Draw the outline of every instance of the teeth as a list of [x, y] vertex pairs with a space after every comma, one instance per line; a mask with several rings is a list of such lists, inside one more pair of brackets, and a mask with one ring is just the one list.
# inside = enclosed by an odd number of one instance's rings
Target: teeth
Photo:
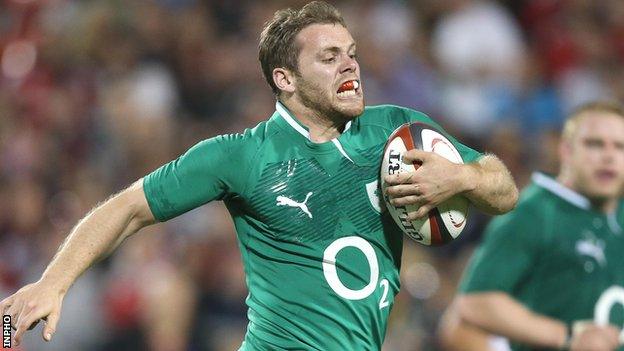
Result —
[[355, 96], [356, 94], [355, 90], [348, 90], [338, 93], [337, 95], [342, 98], [347, 97]]
[[354, 80], [354, 89], [358, 89], [360, 85], [359, 82], [360, 81]]

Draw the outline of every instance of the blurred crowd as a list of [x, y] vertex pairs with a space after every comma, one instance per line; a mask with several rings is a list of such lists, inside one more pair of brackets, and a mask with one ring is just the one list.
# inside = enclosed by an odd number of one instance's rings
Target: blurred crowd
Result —
[[[38, 278], [73, 225], [92, 207], [205, 138], [254, 126], [274, 111], [274, 99], [260, 72], [256, 48], [262, 25], [278, 8], [303, 5], [306, 1], [196, 0], [7, 0], [0, 3], [0, 299]], [[557, 132], [566, 113], [583, 102], [595, 99], [624, 99], [624, 2], [617, 0], [529, 0], [519, 1], [453, 0], [333, 1], [342, 12], [357, 42], [367, 104], [394, 103], [426, 112], [460, 140], [480, 150], [497, 154], [507, 164], [521, 187], [534, 169], [557, 172], [556, 148]], [[68, 293], [56, 339], [44, 346], [38, 331], [31, 332], [22, 345], [23, 350], [209, 350], [236, 350], [246, 330], [245, 279], [232, 223], [221, 202], [204, 206], [169, 222], [147, 228], [85, 274]], [[452, 297], [461, 271], [488, 218], [473, 211], [467, 231], [451, 246], [433, 249], [406, 242], [402, 274], [403, 289], [396, 299], [384, 351], [437, 350], [435, 332], [438, 319]]]

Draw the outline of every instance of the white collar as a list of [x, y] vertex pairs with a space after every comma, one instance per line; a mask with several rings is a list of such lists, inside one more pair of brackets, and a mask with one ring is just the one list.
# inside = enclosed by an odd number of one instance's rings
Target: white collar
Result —
[[[533, 173], [531, 178], [535, 184], [549, 191], [563, 199], [580, 208], [587, 210], [591, 209], [591, 204], [588, 198], [565, 186], [554, 179], [540, 172]], [[615, 233], [622, 233], [623, 230], [617, 220], [616, 211], [606, 214], [607, 219], [607, 223], [612, 231]]]
[[555, 179], [548, 176], [540, 172], [533, 173], [531, 178], [534, 183], [539, 186], [549, 191], [570, 203], [580, 208], [587, 210], [591, 209], [591, 204], [588, 198], [569, 188], [560, 183]]
[[[310, 134], [308, 130], [298, 122], [286, 107], [278, 100], [276, 103], [276, 108], [277, 112], [281, 115], [290, 126], [310, 141]], [[348, 121], [345, 125], [343, 133], [347, 131], [351, 126], [352, 122]]]

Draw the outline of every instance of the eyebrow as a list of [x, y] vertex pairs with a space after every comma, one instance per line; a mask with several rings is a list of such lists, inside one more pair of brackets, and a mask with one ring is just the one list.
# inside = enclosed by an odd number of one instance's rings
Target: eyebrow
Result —
[[582, 139], [583, 142], [587, 144], [588, 143], [596, 144], [601, 143], [599, 144], [604, 144], [604, 140], [600, 139], [602, 138], [594, 137], [586, 137]]
[[[328, 47], [321, 50], [320, 53], [322, 54], [328, 52], [337, 53], [341, 52], [341, 48], [336, 46], [331, 46], [333, 47]], [[354, 50], [356, 45], [355, 43], [352, 43], [347, 50], [347, 51]]]

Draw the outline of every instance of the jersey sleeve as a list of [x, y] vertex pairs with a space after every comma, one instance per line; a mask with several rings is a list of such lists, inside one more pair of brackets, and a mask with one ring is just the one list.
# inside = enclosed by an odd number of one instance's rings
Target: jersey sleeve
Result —
[[541, 217], [528, 209], [518, 208], [505, 215], [497, 217], [491, 221], [486, 230], [484, 241], [474, 254], [463, 276], [459, 289], [463, 293], [494, 291], [500, 291], [511, 293], [527, 278], [540, 255], [541, 248], [545, 236], [543, 232], [535, 229], [540, 227]]
[[404, 121], [403, 123], [414, 122], [421, 122], [430, 125], [434, 127], [441, 132], [445, 137], [451, 141], [462, 157], [465, 163], [469, 163], [474, 162], [480, 159], [483, 155], [483, 154], [465, 145], [460, 142], [455, 138], [444, 130], [440, 125], [425, 114], [417, 111], [406, 108], [400, 108], [403, 115]]
[[144, 177], [144, 190], [150, 209], [157, 220], [162, 221], [168, 220], [209, 202], [238, 194], [243, 191], [251, 163], [250, 144], [242, 134], [231, 134], [218, 136], [201, 142], [192, 147], [180, 157], [166, 164]]

